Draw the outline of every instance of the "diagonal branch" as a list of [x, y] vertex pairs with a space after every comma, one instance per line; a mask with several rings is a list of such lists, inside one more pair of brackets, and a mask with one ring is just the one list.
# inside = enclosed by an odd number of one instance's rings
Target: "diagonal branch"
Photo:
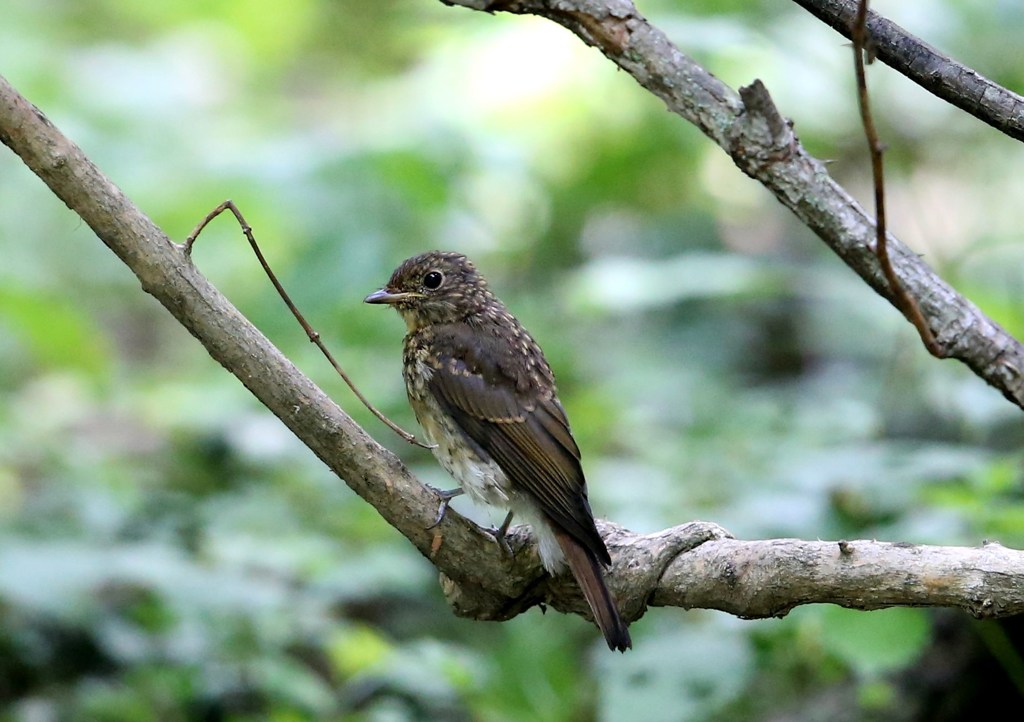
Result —
[[[1024, 98], [984, 77], [972, 69], [943, 54], [886, 18], [872, 12], [868, 16], [867, 27], [873, 43], [872, 48], [877, 58], [930, 92], [1016, 140], [1024, 140]], [[851, 31], [857, 11], [858, 0], [794, 0], [797, 4], [847, 38], [853, 40]]]
[[[9, 147], [137, 275], [143, 290], [155, 297], [206, 349], [215, 360], [227, 369], [345, 482], [442, 569], [454, 574], [469, 560], [484, 568], [491, 556], [480, 541], [486, 538], [475, 526], [452, 513], [441, 528], [429, 532], [425, 529], [440, 500], [436, 493], [419, 483], [390, 451], [378, 444], [257, 330], [193, 265], [183, 245], [175, 244], [41, 112], [0, 76], [0, 142]], [[443, 533], [445, 544], [435, 540]]]
[[[800, 144], [790, 125], [779, 113], [762, 83], [757, 80], [737, 93], [675, 47], [663, 32], [649, 23], [628, 0], [442, 0], [474, 9], [538, 15], [559, 23], [596, 48], [650, 92], [664, 101], [668, 109], [692, 123], [730, 155], [738, 167], [768, 189], [880, 295], [899, 307], [874, 252], [875, 224], [862, 207], [828, 173], [824, 163], [810, 155]], [[1024, 408], [1024, 346], [941, 279], [916, 254], [889, 233], [887, 246], [889, 257], [907, 292], [915, 299], [935, 337], [938, 356], [956, 358], [1018, 406]]]

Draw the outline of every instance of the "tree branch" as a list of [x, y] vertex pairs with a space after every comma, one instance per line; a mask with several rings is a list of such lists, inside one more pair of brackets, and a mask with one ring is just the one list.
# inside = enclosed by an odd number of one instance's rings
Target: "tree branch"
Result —
[[[764, 185], [881, 296], [900, 308], [879, 265], [874, 249], [875, 224], [861, 206], [829, 176], [824, 163], [808, 154], [774, 104], [762, 83], [757, 80], [737, 93], [677, 49], [662, 31], [651, 25], [628, 0], [442, 0], [473, 9], [537, 15], [556, 21], [599, 50], [649, 91], [664, 101], [669, 110], [690, 121], [727, 152], [741, 170]], [[887, 246], [892, 266], [917, 302], [936, 340], [939, 356], [959, 359], [1016, 405], [1024, 408], [1024, 346], [941, 279], [912, 251], [889, 233]]]
[[[981, 619], [1024, 614], [1024, 553], [993, 542], [972, 548], [867, 541], [737, 540], [715, 524], [694, 522], [648, 535], [637, 535], [609, 522], [597, 522], [615, 563], [607, 579], [625, 618], [633, 621], [644, 614], [648, 606], [715, 609], [746, 619], [781, 617], [799, 605], [826, 602], [853, 609], [871, 610], [896, 606], [958, 607]], [[505, 620], [542, 601], [557, 609], [586, 616], [588, 609], [571, 578], [563, 576], [537, 588], [518, 587], [518, 597], [496, 596], [490, 591], [444, 579], [445, 596], [458, 614], [477, 619]], [[530, 571], [533, 560], [523, 570]]]
[[[930, 92], [1016, 140], [1024, 140], [1024, 98], [984, 77], [972, 69], [941, 53], [888, 19], [871, 12], [868, 17], [867, 26], [872, 42], [872, 50], [877, 58]], [[794, 0], [797, 4], [847, 38], [851, 40], [851, 28], [857, 12], [857, 0]]]
[[[429, 529], [440, 498], [434, 491], [418, 482], [392, 453], [378, 444], [293, 365], [195, 269], [181, 245], [175, 244], [34, 107], [0, 77], [0, 141], [12, 149], [97, 235], [138, 277], [142, 286], [200, 341], [212, 357], [232, 373], [327, 465], [438, 567], [446, 595], [457, 613], [479, 619], [507, 619], [541, 602], [568, 613], [586, 614], [586, 604], [570, 577], [548, 578], [525, 529], [513, 527], [508, 541], [518, 553], [510, 560], [471, 522], [451, 511], [435, 529]], [[984, 616], [1010, 615], [1024, 611], [1024, 554], [992, 544], [976, 550], [864, 542], [736, 541], [714, 524], [696, 522], [649, 535], [637, 535], [610, 523], [599, 523], [615, 561], [608, 578], [627, 620], [639, 619], [649, 605], [717, 608], [744, 617], [777, 616], [802, 603], [827, 602], [858, 608], [903, 605], [953, 605]], [[785, 136], [789, 128], [768, 113], [755, 114], [765, 133]]]
[[978, 548], [915, 545], [862, 540], [833, 542], [784, 539], [753, 541], [722, 539], [701, 545], [688, 554], [677, 556], [667, 568], [651, 604], [670, 606], [714, 608], [745, 618], [781, 617], [798, 605], [809, 603], [830, 603], [853, 609], [870, 610], [893, 606], [947, 606], [960, 608], [981, 619], [1024, 613], [1024, 594], [1019, 586], [1024, 552], [1009, 549], [997, 543], [987, 543]]

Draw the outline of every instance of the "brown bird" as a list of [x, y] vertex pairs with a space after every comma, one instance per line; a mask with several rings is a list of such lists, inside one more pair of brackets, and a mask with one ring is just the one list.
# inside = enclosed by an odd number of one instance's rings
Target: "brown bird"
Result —
[[408, 259], [394, 271], [385, 287], [367, 296], [365, 303], [392, 305], [405, 320], [408, 332], [404, 340], [404, 377], [411, 406], [438, 461], [459, 482], [461, 489], [446, 493], [438, 515], [439, 522], [451, 497], [464, 492], [476, 501], [510, 510], [496, 535], [500, 544], [513, 514], [530, 523], [538, 539], [541, 559], [548, 572], [556, 575], [567, 563], [611, 649], [623, 651], [632, 646], [629, 632], [604, 581], [602, 567], [611, 563], [607, 547], [598, 533], [588, 499], [580, 455], [563, 408], [557, 396], [554, 376], [539, 346], [490, 289], [473, 264], [462, 254], [434, 251]]

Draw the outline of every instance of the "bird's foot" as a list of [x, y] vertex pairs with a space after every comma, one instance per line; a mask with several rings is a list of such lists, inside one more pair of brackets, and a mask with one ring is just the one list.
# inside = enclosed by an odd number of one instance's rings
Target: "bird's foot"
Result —
[[436, 490], [441, 499], [434, 522], [425, 529], [432, 529], [439, 525], [443, 519], [450, 505], [452, 499], [463, 494], [464, 490], [461, 488], [446, 490]]
[[507, 533], [513, 517], [513, 512], [509, 512], [500, 526], [496, 528], [491, 528], [489, 531], [497, 545], [508, 558], [514, 558], [514, 552], [508, 542], [507, 537]]

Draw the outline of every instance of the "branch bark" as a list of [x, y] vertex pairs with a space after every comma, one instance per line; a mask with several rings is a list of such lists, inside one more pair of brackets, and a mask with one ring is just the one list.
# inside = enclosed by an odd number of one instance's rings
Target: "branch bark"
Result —
[[[429, 528], [441, 497], [417, 481], [393, 454], [376, 442], [293, 365], [198, 272], [181, 246], [171, 241], [50, 121], [0, 77], [0, 139], [52, 189], [138, 277], [144, 291], [154, 296], [221, 363], [342, 479], [439, 569], [447, 597], [457, 613], [480, 619], [507, 619], [541, 602], [563, 611], [586, 615], [586, 605], [571, 579], [546, 577], [526, 530], [514, 527], [508, 541], [518, 553], [508, 560], [479, 528], [453, 511], [434, 529]], [[715, 525], [697, 522], [650, 535], [638, 535], [606, 522], [600, 525], [615, 560], [608, 579], [628, 620], [638, 619], [649, 605], [716, 608], [745, 617], [779, 616], [801, 603], [829, 602], [861, 609], [892, 605], [938, 605], [959, 607], [984, 617], [1014, 614], [1024, 609], [1024, 554], [991, 544], [978, 550], [862, 542], [736, 541]], [[723, 143], [747, 172], [770, 179], [777, 191], [821, 228], [834, 230], [839, 248], [862, 264], [871, 264], [870, 225], [852, 201], [832, 206], [843, 195], [818, 162], [805, 155], [765, 92], [754, 86], [737, 96], [679, 53], [625, 3], [614, 2], [615, 11], [596, 16], [566, 11], [586, 3], [553, 2], [549, 10], [618, 56], [654, 90], [685, 110], [708, 134]], [[1020, 347], [942, 284], [900, 245], [899, 267], [921, 287], [931, 288], [929, 312], [944, 322], [940, 338], [955, 342], [957, 322], [972, 343], [1004, 345], [991, 364], [1019, 358]], [[869, 269], [876, 286], [885, 282]], [[946, 301], [954, 310], [939, 315]], [[830, 203], [815, 199], [822, 192]]]
[[[441, 0], [446, 3], [489, 12], [501, 11], [541, 16], [557, 22], [600, 51], [645, 88], [665, 102], [667, 108], [693, 124], [729, 154], [738, 167], [769, 190], [881, 296], [899, 308], [874, 251], [875, 223], [859, 204], [829, 176], [824, 163], [807, 153], [759, 80], [736, 92], [678, 50], [662, 31], [650, 24], [628, 0]], [[891, 234], [887, 234], [889, 257], [903, 287], [915, 298], [937, 342], [938, 356], [958, 359], [1017, 406], [1024, 408], [1024, 346], [946, 283], [912, 251]]]

